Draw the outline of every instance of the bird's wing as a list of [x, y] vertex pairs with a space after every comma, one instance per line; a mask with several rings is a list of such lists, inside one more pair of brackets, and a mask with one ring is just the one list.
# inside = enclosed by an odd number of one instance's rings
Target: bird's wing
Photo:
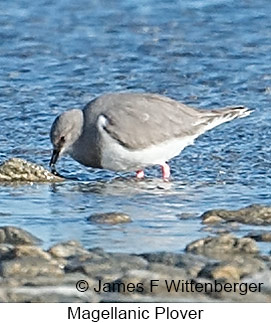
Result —
[[141, 149], [175, 138], [190, 137], [200, 133], [202, 112], [201, 111], [187, 106], [169, 98], [160, 95], [152, 94], [120, 93], [122, 94], [111, 94], [102, 96], [93, 101], [85, 109], [91, 109], [93, 116], [103, 115], [107, 121], [103, 129], [113, 138], [129, 149]]

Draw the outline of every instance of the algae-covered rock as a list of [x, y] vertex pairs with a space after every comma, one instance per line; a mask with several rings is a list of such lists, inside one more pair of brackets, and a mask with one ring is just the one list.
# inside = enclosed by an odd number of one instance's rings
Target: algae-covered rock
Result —
[[19, 158], [11, 158], [0, 165], [0, 182], [58, 182], [63, 180], [62, 178], [53, 174], [42, 166], [33, 163]]

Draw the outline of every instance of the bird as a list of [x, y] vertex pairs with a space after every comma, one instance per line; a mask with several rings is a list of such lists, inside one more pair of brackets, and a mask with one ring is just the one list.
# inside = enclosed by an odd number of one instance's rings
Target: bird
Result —
[[232, 106], [210, 110], [194, 108], [163, 95], [150, 93], [121, 93], [108, 93], [97, 97], [91, 101], [82, 109], [74, 109], [68, 110], [57, 116], [52, 125], [50, 135], [53, 150], [49, 166], [53, 173], [57, 173], [55, 165], [59, 158], [66, 153], [79, 163], [88, 167], [99, 168], [121, 172], [136, 171], [136, 179], [144, 179], [144, 168], [156, 165], [161, 165], [162, 177], [167, 182], [170, 178], [170, 167], [168, 163], [172, 158], [180, 154], [185, 147], [193, 144], [196, 138], [207, 131], [219, 125], [237, 118], [242, 118], [247, 116], [253, 111], [243, 106]]

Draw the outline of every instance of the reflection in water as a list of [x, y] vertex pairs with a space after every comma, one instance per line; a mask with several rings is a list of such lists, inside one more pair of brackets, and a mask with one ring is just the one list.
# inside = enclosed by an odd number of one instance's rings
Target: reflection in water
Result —
[[86, 193], [94, 193], [104, 195], [110, 195], [131, 196], [139, 194], [173, 194], [175, 190], [175, 182], [165, 182], [161, 179], [152, 179], [138, 180], [134, 178], [128, 178], [118, 177], [109, 181], [108, 181], [82, 182], [77, 182], [76, 185], [71, 185], [70, 190]]

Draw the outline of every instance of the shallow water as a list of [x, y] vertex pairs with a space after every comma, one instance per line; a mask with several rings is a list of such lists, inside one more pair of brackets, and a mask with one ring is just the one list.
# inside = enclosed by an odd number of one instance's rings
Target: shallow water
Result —
[[[83, 0], [59, 1], [44, 0], [30, 1], [16, 0], [8, 2], [0, 2], [0, 128], [1, 160], [16, 156], [47, 166], [50, 158], [49, 129], [56, 115], [69, 108], [82, 107], [94, 97], [105, 92], [122, 91], [146, 91], [164, 94], [196, 107], [207, 108], [217, 108], [221, 106], [241, 104], [256, 110], [250, 117], [225, 124], [201, 136], [194, 146], [188, 147], [181, 155], [171, 161], [173, 179], [172, 183], [164, 183], [159, 179], [160, 171], [157, 167], [147, 170], [147, 179], [141, 182], [135, 181], [132, 174], [116, 174], [105, 170], [86, 169], [67, 157], [60, 161], [58, 169], [63, 175], [79, 179], [57, 184], [0, 185], [0, 225], [18, 225], [42, 238], [45, 246], [67, 239], [78, 239], [87, 247], [102, 247], [109, 251], [145, 252], [158, 250], [181, 251], [188, 242], [209, 234], [203, 230], [198, 216], [207, 210], [214, 208], [238, 208], [253, 203], [271, 204], [270, 188], [271, 180], [270, 169], [271, 73], [270, 64], [271, 42], [271, 8], [269, 0], [249, 1], [208, 0], [196, 1], [135, 0], [127, 1]], [[133, 223], [113, 227], [88, 223], [86, 219], [90, 214], [108, 211], [120, 211], [128, 213], [132, 217]], [[238, 235], [244, 235], [254, 227], [241, 226]], [[268, 252], [268, 244], [262, 244], [261, 248]]]

